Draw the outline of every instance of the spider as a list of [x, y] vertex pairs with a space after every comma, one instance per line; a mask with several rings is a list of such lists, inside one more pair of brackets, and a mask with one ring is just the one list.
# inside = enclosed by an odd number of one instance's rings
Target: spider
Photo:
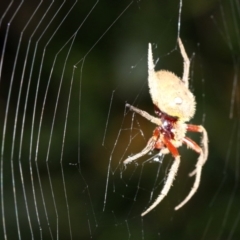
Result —
[[[155, 149], [160, 151], [159, 155], [171, 153], [174, 158], [173, 164], [171, 166], [165, 183], [161, 192], [154, 202], [140, 216], [144, 216], [156, 207], [168, 193], [176, 175], [180, 164], [180, 156], [177, 148], [184, 144], [199, 154], [199, 156], [194, 170], [189, 175], [190, 177], [195, 176], [195, 180], [192, 188], [187, 196], [180, 204], [175, 207], [175, 210], [178, 210], [188, 202], [196, 192], [200, 183], [202, 168], [208, 157], [208, 139], [207, 132], [203, 126], [199, 125], [185, 124], [194, 116], [195, 110], [195, 97], [190, 91], [188, 85], [189, 77], [190, 61], [180, 38], [178, 38], [178, 43], [183, 60], [183, 67], [184, 65], [182, 80], [173, 73], [165, 70], [155, 71], [151, 44], [149, 42], [148, 53], [148, 82], [150, 94], [154, 105], [155, 113], [157, 117], [152, 116], [146, 112], [135, 107], [129, 104], [125, 104], [129, 109], [145, 118], [157, 126], [154, 130], [152, 136], [149, 140], [145, 148], [141, 152], [129, 157], [123, 162], [125, 166], [130, 163], [145, 155], [149, 152]], [[191, 139], [185, 136], [188, 131], [202, 133], [201, 147]]]

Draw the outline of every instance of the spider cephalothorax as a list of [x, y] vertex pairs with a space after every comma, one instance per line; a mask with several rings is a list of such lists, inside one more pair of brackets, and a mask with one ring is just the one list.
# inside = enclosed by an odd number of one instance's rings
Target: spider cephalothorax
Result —
[[[200, 154], [194, 171], [189, 174], [189, 176], [195, 176], [195, 181], [191, 190], [185, 199], [174, 209], [177, 210], [187, 203], [197, 190], [200, 182], [202, 167], [207, 160], [208, 152], [208, 140], [207, 133], [204, 127], [200, 125], [196, 125], [186, 124], [185, 122], [190, 120], [194, 116], [196, 106], [195, 99], [188, 87], [188, 80], [190, 63], [180, 38], [179, 37], [178, 42], [182, 56], [184, 60], [184, 70], [182, 80], [173, 73], [165, 70], [155, 72], [151, 44], [149, 44], [148, 55], [148, 80], [149, 90], [155, 109], [155, 113], [157, 117], [152, 116], [146, 112], [127, 104], [126, 105], [129, 109], [141, 115], [151, 122], [157, 125], [145, 148], [139, 153], [133, 156], [128, 157], [124, 162], [125, 165], [141, 157], [150, 151], [155, 149], [159, 150], [162, 155], [170, 152], [175, 159], [171, 167], [165, 184], [159, 196], [149, 208], [141, 214], [143, 216], [157, 206], [167, 194], [172, 184], [180, 163], [180, 156], [177, 148], [181, 146], [184, 143], [190, 148]], [[203, 134], [201, 147], [191, 139], [185, 136], [187, 131], [196, 132], [200, 132]]]

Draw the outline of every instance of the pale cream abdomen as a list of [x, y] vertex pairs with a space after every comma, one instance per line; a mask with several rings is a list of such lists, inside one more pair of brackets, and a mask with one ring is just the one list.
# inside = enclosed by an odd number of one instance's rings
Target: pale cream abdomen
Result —
[[163, 70], [156, 72], [152, 71], [148, 78], [150, 93], [153, 103], [162, 111], [166, 113], [171, 116], [179, 117], [183, 121], [187, 121], [192, 118], [195, 112], [195, 105], [196, 105], [194, 96], [184, 84], [182, 80], [173, 73], [165, 70]]

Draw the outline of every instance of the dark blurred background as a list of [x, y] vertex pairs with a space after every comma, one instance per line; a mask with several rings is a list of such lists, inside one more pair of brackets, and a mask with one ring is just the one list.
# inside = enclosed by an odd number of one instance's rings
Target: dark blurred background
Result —
[[[180, 1], [145, 1], [123, 1], [57, 1], [51, 2], [25, 1], [20, 7], [19, 2], [1, 2], [0, 12], [1, 20], [0, 30], [1, 62], [0, 96], [1, 178], [3, 188], [1, 199], [8, 239], [49, 239], [234, 239], [238, 239], [240, 222], [239, 193], [239, 146], [240, 142], [239, 109], [240, 6], [238, 0], [216, 1], [183, 1], [181, 19], [179, 23]], [[191, 123], [204, 125], [209, 135], [209, 157], [203, 171], [199, 190], [183, 208], [176, 212], [174, 208], [190, 191], [193, 181], [187, 175], [195, 165], [198, 155], [184, 147], [180, 149], [182, 162], [173, 186], [165, 200], [142, 219], [139, 214], [159, 195], [169, 167], [173, 160], [171, 156], [165, 156], [162, 162], [145, 162], [149, 156], [138, 160], [138, 165], [131, 164], [125, 170], [121, 163], [128, 156], [143, 149], [155, 126], [138, 116], [132, 119], [132, 114], [124, 109], [127, 102], [154, 114], [147, 86], [147, 47], [149, 42], [153, 43], [153, 55], [157, 61], [156, 69], [168, 69], [181, 77], [184, 63], [176, 45], [179, 33], [191, 62], [190, 88], [196, 97], [197, 111]], [[18, 102], [19, 106], [15, 141], [13, 141], [14, 123]], [[13, 178], [16, 185], [17, 206], [14, 202]], [[24, 196], [23, 185], [25, 189], [30, 220], [28, 218]], [[199, 143], [200, 134], [188, 134], [193, 139]], [[4, 225], [1, 221], [0, 238], [4, 239]], [[23, 139], [21, 143], [22, 122], [25, 115]], [[38, 6], [39, 7], [29, 24], [24, 28]], [[38, 145], [39, 123], [42, 123]], [[24, 185], [20, 173], [20, 166], [23, 172]], [[17, 218], [21, 233], [17, 233]], [[24, 113], [25, 102], [28, 96], [27, 107]], [[7, 105], [10, 110], [6, 116]], [[30, 165], [33, 172], [31, 180]], [[36, 197], [35, 203], [33, 189]]]

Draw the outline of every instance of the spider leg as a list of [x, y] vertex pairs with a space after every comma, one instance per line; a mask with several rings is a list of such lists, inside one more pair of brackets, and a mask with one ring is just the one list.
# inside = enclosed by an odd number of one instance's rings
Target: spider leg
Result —
[[188, 84], [189, 78], [190, 62], [190, 61], [187, 55], [184, 47], [182, 42], [180, 38], [178, 38], [178, 42], [181, 54], [183, 58], [184, 62], [184, 68], [182, 80], [187, 88], [188, 88], [189, 82]]
[[205, 162], [204, 153], [200, 147], [194, 141], [189, 138], [185, 137], [183, 140], [184, 143], [189, 147], [195, 151], [200, 154], [197, 162], [195, 170], [188, 175], [191, 176], [195, 175], [195, 180], [193, 186], [191, 190], [187, 196], [180, 204], [175, 207], [175, 210], [177, 210], [181, 208], [183, 206], [190, 200], [197, 190], [199, 186], [201, 177], [202, 167]]
[[160, 119], [152, 116], [146, 112], [135, 107], [129, 104], [126, 104], [126, 108], [127, 107], [132, 111], [137, 113], [151, 122], [159, 126], [160, 125], [162, 124]]
[[180, 163], [180, 157], [178, 151], [175, 147], [170, 141], [169, 139], [165, 137], [164, 139], [164, 143], [175, 158], [173, 163], [170, 169], [164, 186], [161, 192], [157, 198], [151, 206], [140, 215], [143, 216], [144, 216], [157, 206], [168, 193], [174, 180], [176, 174], [178, 170]]
[[140, 152], [130, 157], [129, 157], [125, 160], [123, 162], [125, 166], [135, 160], [145, 155], [150, 151], [153, 150], [156, 142], [156, 140], [154, 136], [150, 138], [145, 148]]
[[[123, 161], [124, 165], [126, 165], [139, 158], [147, 154], [147, 153], [155, 148], [155, 144], [158, 139], [159, 135], [159, 131], [155, 129], [154, 134], [153, 132], [153, 137], [150, 138], [146, 146], [142, 151], [135, 155], [131, 157], [130, 157]], [[126, 108], [127, 107], [132, 111], [137, 113], [151, 122], [157, 125], [159, 125], [161, 124], [161, 120], [158, 118], [152, 116], [146, 112], [139, 109], [129, 104], [126, 104]], [[159, 150], [159, 147], [158, 148]]]
[[131, 157], [130, 157], [123, 161], [124, 165], [126, 165], [139, 158], [145, 155], [150, 151], [154, 149], [159, 149], [163, 148], [164, 145], [163, 144], [159, 137], [160, 133], [159, 129], [157, 126], [153, 132], [153, 135], [149, 140], [145, 148], [140, 152]]
[[[200, 156], [198, 162], [201, 162], [202, 165], [204, 165], [207, 159], [208, 155], [208, 136], [206, 131], [204, 127], [200, 125], [194, 125], [188, 124], [187, 127], [187, 131], [195, 132], [199, 132], [202, 133], [202, 139], [201, 143], [202, 149], [202, 159], [200, 159]], [[192, 176], [196, 174], [197, 169], [196, 169], [190, 173], [189, 176]], [[194, 150], [199, 153], [196, 149], [197, 148], [191, 148]], [[193, 144], [195, 144], [197, 145], [194, 141]], [[187, 146], [191, 147], [190, 145]], [[198, 163], [197, 164], [198, 166]]]
[[152, 51], [152, 47], [151, 43], [149, 43], [148, 48], [148, 73], [149, 75], [153, 73], [154, 73], [154, 66], [155, 68], [154, 63]]

